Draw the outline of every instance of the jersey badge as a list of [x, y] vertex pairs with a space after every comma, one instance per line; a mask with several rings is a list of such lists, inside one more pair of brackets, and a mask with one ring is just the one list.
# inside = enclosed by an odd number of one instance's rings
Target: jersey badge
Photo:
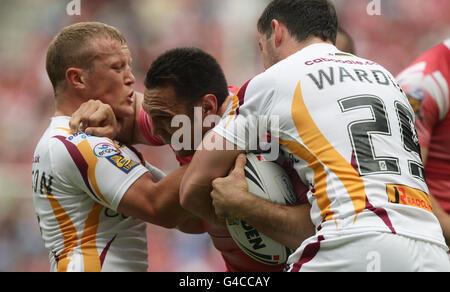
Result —
[[120, 153], [118, 149], [113, 145], [109, 143], [103, 143], [105, 142], [97, 144], [93, 149], [94, 153], [97, 157], [106, 157], [118, 154]]
[[137, 165], [140, 165], [138, 163], [133, 161], [130, 159], [126, 158], [119, 154], [115, 154], [117, 155], [113, 155], [106, 157], [111, 163], [122, 171], [127, 174], [131, 172]]

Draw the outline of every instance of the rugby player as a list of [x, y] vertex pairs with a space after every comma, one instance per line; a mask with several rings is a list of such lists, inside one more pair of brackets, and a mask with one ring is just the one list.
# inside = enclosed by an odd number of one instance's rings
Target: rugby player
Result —
[[425, 166], [426, 180], [431, 194], [433, 210], [440, 222], [448, 245], [450, 245], [450, 196], [449, 192], [450, 186], [450, 98], [449, 94], [450, 78], [450, 37], [426, 52], [398, 75], [397, 80], [407, 95], [415, 112], [417, 128], [423, 162]]
[[72, 133], [69, 127], [70, 117], [81, 104], [94, 97], [110, 106], [119, 120], [128, 118], [133, 115], [135, 107], [133, 86], [136, 80], [130, 70], [131, 56], [124, 37], [117, 29], [102, 23], [90, 22], [74, 24], [65, 28], [52, 40], [47, 53], [46, 68], [54, 89], [56, 108], [55, 114], [36, 148], [32, 166], [34, 204], [43, 240], [50, 253], [51, 271], [148, 271], [146, 227], [145, 221], [168, 228], [199, 223], [179, 205], [179, 183], [186, 168], [180, 168], [167, 176], [144, 161], [141, 155], [133, 148], [107, 138]]
[[[341, 52], [336, 48], [337, 18], [334, 6], [328, 0], [274, 0], [269, 3], [258, 22], [259, 40], [266, 71], [247, 82], [235, 96], [233, 106], [214, 129], [204, 137], [204, 144], [214, 140], [216, 145], [226, 144], [226, 150], [197, 150], [183, 178], [180, 193], [182, 206], [212, 223], [218, 217], [234, 217], [242, 219], [278, 242], [297, 249], [288, 260], [288, 271], [450, 271], [450, 264], [446, 255], [447, 249], [438, 220], [433, 213], [420, 157], [420, 150], [413, 123], [413, 112], [405, 95], [390, 73], [374, 62]], [[247, 186], [243, 174], [244, 158], [241, 154], [251, 147], [250, 133], [256, 129], [249, 126], [255, 116], [274, 116], [279, 118], [279, 129], [267, 129], [280, 135], [271, 138], [279, 143], [282, 154], [290, 160], [304, 184], [309, 186], [308, 199], [312, 206], [310, 216], [316, 228], [316, 234], [304, 241], [306, 221], [303, 206], [281, 206], [261, 199], [247, 192]], [[226, 176], [234, 164], [235, 168], [231, 175]], [[213, 203], [216, 214], [209, 212]]]

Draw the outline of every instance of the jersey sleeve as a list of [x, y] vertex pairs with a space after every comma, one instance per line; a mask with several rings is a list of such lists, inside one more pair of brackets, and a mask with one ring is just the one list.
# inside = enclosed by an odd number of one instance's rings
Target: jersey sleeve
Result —
[[157, 146], [163, 146], [164, 142], [159, 136], [155, 136], [153, 133], [152, 126], [152, 118], [146, 113], [142, 107], [141, 107], [139, 115], [138, 124], [139, 128], [141, 132], [145, 138], [150, 144], [150, 145]]
[[248, 81], [234, 94], [232, 102], [218, 124], [218, 125], [212, 130], [230, 142], [236, 145], [241, 149], [246, 150], [256, 150], [261, 141], [267, 137], [267, 133], [270, 132], [270, 123], [269, 119], [275, 92], [275, 81], [271, 76], [263, 73]]
[[85, 193], [92, 199], [98, 203], [106, 207], [116, 211], [122, 198], [131, 185], [144, 174], [148, 172], [147, 168], [134, 158], [134, 161], [129, 155], [124, 153], [113, 141], [108, 139], [88, 136], [84, 138], [77, 138], [77, 142], [71, 141], [67, 138], [62, 136], [55, 136], [52, 140], [51, 148], [52, 158], [51, 156], [52, 165], [55, 174], [58, 175], [60, 180], [66, 182], [67, 186], [72, 189], [74, 193]]

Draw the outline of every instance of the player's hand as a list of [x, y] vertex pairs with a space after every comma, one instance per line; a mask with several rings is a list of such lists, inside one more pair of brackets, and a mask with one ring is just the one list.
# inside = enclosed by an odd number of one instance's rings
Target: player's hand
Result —
[[120, 125], [117, 121], [113, 111], [110, 105], [105, 104], [98, 100], [90, 100], [82, 104], [78, 110], [74, 113], [69, 123], [72, 133], [83, 132], [87, 134], [102, 137], [107, 137], [112, 139], [116, 137], [120, 130]]
[[211, 193], [211, 197], [216, 214], [219, 218], [224, 218], [228, 217], [239, 218], [239, 209], [246, 201], [250, 196], [248, 192], [248, 185], [245, 176], [244, 168], [246, 163], [246, 156], [242, 154], [237, 157], [233, 171], [226, 177], [222, 178], [218, 178], [213, 181], [212, 184], [213, 189]]

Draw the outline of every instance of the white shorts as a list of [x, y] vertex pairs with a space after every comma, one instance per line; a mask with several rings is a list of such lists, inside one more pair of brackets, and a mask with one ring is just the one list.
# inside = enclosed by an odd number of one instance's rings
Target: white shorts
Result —
[[289, 258], [286, 270], [290, 272], [403, 272], [450, 272], [450, 261], [446, 251], [439, 245], [395, 234], [378, 232], [365, 233], [341, 236], [337, 235], [333, 236], [318, 236], [313, 239], [305, 241]]

